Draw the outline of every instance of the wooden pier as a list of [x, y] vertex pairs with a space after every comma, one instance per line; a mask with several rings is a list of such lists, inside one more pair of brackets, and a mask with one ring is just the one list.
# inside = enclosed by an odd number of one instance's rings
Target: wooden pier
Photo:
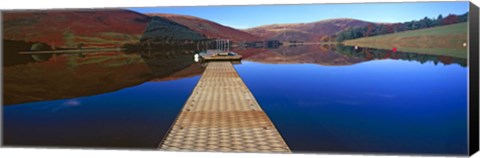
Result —
[[163, 150], [186, 151], [217, 151], [240, 152], [290, 152], [289, 148], [278, 131], [265, 113], [261, 108], [251, 92], [246, 86], [234, 68], [231, 62], [225, 61], [218, 62], [209, 62], [207, 67], [199, 81], [184, 106], [172, 127], [158, 147]]
[[241, 60], [242, 56], [237, 54], [231, 55], [228, 54], [231, 53], [227, 51], [227, 52], [220, 50], [208, 50], [204, 53], [201, 53], [200, 55], [203, 60], [206, 61], [228, 61], [237, 60]]

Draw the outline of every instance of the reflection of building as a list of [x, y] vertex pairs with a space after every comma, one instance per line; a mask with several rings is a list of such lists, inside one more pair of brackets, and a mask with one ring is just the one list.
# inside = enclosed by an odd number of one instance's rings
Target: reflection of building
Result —
[[263, 48], [264, 46], [264, 45], [263, 41], [257, 41], [253, 42], [247, 42], [246, 45], [248, 48]]
[[277, 40], [270, 40], [268, 41], [267, 42], [267, 47], [270, 48], [277, 48], [282, 44]]

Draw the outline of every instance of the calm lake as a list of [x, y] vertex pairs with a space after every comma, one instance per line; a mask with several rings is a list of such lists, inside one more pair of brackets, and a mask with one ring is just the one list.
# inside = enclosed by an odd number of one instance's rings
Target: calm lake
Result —
[[[310, 46], [282, 47], [275, 49], [257, 49], [235, 50], [245, 57], [241, 64], [236, 64], [235, 68], [279, 131], [293, 152], [373, 152], [396, 153], [461, 154], [467, 153], [467, 73], [466, 59], [361, 48], [314, 45]], [[46, 146], [136, 148], [154, 149], [165, 135], [202, 74], [206, 64], [194, 61], [194, 55], [198, 51], [184, 50], [155, 52], [129, 53], [125, 52], [59, 55], [42, 57], [18, 56], [19, 63], [11, 62], [4, 67], [4, 144], [8, 146]]]

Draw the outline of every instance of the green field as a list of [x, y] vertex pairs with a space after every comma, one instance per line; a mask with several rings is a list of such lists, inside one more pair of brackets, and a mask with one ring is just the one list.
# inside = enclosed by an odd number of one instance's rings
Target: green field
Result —
[[344, 41], [343, 44], [353, 46], [368, 47], [382, 49], [391, 49], [395, 47], [398, 51], [407, 52], [413, 52], [418, 53], [449, 56], [463, 58], [467, 58], [467, 48], [462, 45], [467, 42], [467, 23], [459, 23], [450, 25], [424, 29], [410, 31], [406, 31], [397, 33], [369, 37], [351, 40]]

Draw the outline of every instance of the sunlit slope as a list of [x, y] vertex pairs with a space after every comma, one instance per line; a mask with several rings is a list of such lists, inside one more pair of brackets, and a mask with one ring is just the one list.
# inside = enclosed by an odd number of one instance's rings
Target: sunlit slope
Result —
[[51, 46], [69, 48], [76, 48], [79, 46], [95, 48], [117, 47], [127, 43], [136, 43], [145, 30], [150, 20], [150, 17], [136, 12], [122, 9], [81, 9], [77, 10], [41, 10], [19, 11], [10, 11], [2, 12], [3, 34], [3, 40], [8, 40], [45, 43]]
[[177, 23], [185, 26], [195, 31], [204, 35], [210, 39], [229, 39], [234, 42], [243, 41], [250, 41], [265, 40], [260, 37], [255, 36], [249, 33], [214, 22], [206, 19], [202, 19], [197, 17], [185, 15], [167, 14], [146, 14], [153, 17], [157, 16], [173, 21]]
[[384, 49], [388, 49], [397, 48], [397, 51], [423, 53], [427, 54], [442, 55], [463, 58], [467, 58], [467, 48], [462, 44], [467, 43], [467, 23], [459, 23], [450, 25], [418, 30], [401, 32], [397, 33], [376, 36], [344, 41], [345, 46], [346, 45], [375, 48]]

